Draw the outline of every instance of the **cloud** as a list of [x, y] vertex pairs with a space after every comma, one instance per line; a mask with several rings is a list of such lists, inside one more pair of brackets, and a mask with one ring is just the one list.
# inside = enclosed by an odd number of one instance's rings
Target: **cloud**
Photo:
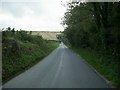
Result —
[[7, 12], [11, 14], [16, 17], [21, 17], [25, 15], [25, 14], [29, 14], [29, 12], [35, 12], [35, 14], [38, 13], [42, 13], [41, 7], [42, 9], [41, 5], [43, 5], [39, 2], [40, 3], [34, 2], [2, 2], [2, 10]]
[[6, 27], [9, 26], [13, 27], [18, 28], [29, 30], [63, 30], [63, 27], [60, 25], [61, 19], [64, 15], [65, 9], [61, 4], [61, 1], [59, 0], [36, 0], [33, 2], [32, 2], [33, 0], [29, 0], [29, 2], [28, 2], [25, 0], [24, 1], [24, 2], [19, 1], [21, 0], [16, 0], [16, 2], [12, 2], [15, 1], [13, 0], [11, 2], [7, 2], [10, 0], [5, 0], [7, 1], [2, 2], [2, 8], [0, 10], [0, 23], [2, 27]]

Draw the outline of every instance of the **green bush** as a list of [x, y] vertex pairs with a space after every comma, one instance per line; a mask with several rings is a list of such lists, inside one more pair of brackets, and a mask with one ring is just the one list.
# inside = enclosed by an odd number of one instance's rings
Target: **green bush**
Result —
[[57, 42], [53, 42], [44, 40], [41, 36], [33, 35], [31, 35], [31, 32], [21, 30], [19, 31], [14, 31], [14, 29], [8, 29], [10, 30], [6, 30], [2, 32], [4, 34], [2, 40], [5, 40], [3, 41], [2, 42], [2, 82], [4, 83], [8, 80], [17, 75], [25, 70], [29, 68], [38, 62], [46, 56], [54, 49], [58, 46], [58, 44]]

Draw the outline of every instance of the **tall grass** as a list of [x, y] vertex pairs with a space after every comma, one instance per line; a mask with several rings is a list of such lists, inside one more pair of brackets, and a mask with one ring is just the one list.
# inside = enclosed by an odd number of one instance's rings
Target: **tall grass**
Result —
[[103, 56], [98, 54], [98, 53], [90, 49], [87, 49], [83, 48], [85, 49], [79, 48], [80, 49], [76, 48], [70, 47], [71, 49], [80, 55], [83, 59], [84, 60], [89, 64], [91, 64], [89, 65], [93, 67], [91, 68], [94, 68], [107, 82], [113, 87], [119, 87], [119, 80], [118, 65], [117, 67], [118, 63], [113, 63], [115, 62], [111, 63], [113, 62], [109, 63], [105, 64], [101, 62], [108, 59], [114, 59], [112, 58], [108, 58], [108, 56], [104, 56], [103, 54]]
[[2, 50], [3, 50], [2, 57], [2, 80], [3, 84], [7, 81], [19, 74], [26, 70], [27, 69], [28, 69], [40, 61], [51, 52], [56, 48], [58, 47], [59, 43], [55, 41], [47, 41], [45, 40], [40, 36], [35, 35], [35, 36], [28, 34], [24, 31], [20, 31], [14, 32], [14, 34], [10, 31], [5, 31], [3, 37], [2, 45], [3, 43]]

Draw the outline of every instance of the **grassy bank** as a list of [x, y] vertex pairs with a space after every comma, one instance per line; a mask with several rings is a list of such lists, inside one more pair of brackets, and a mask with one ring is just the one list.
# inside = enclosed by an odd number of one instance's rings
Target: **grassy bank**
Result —
[[104, 78], [107, 82], [108, 83], [113, 87], [119, 87], [119, 76], [118, 71], [119, 73], [118, 68], [118, 63], [113, 62], [105, 64], [103, 62], [105, 59], [107, 62], [108, 59], [112, 60], [110, 59], [114, 59], [107, 56], [102, 55], [104, 56], [102, 56], [96, 52], [92, 50], [88, 49], [83, 49], [81, 48], [77, 49], [79, 48], [74, 48], [70, 47], [73, 51], [80, 55], [83, 59], [84, 60], [89, 64], [91, 64], [89, 65], [93, 67], [92, 68], [96, 70], [100, 75], [100, 76]]
[[[7, 36], [3, 36], [2, 47], [2, 53], [3, 51], [2, 56], [2, 80], [3, 84], [7, 81], [19, 74], [23, 72], [31, 67], [40, 61], [46, 56], [50, 53], [56, 48], [58, 47], [59, 43], [60, 42], [52, 41], [48, 41], [41, 38], [43, 37], [39, 36], [33, 35], [28, 34], [23, 31], [18, 31], [20, 32], [15, 32], [15, 34], [11, 36], [10, 33], [12, 32], [7, 32]], [[22, 34], [19, 33], [23, 32], [22, 33]], [[23, 34], [24, 32], [24, 36]]]

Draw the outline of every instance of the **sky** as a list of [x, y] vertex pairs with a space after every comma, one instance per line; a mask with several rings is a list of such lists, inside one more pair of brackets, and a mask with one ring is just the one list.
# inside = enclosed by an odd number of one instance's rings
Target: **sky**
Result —
[[[67, 2], [65, 1], [73, 1], [71, 0], [0, 0], [0, 29], [9, 27], [14, 28], [18, 30], [23, 29], [21, 30], [36, 31], [63, 31], [64, 29], [62, 25], [60, 23], [62, 22], [61, 18], [63, 18], [67, 8], [60, 4], [63, 4]], [[101, 0], [103, 1], [105, 0]]]
[[62, 22], [61, 17], [62, 19], [66, 10], [66, 8], [62, 5], [60, 4], [65, 3], [65, 0], [0, 0], [0, 29], [9, 27], [14, 28], [18, 30], [20, 29], [24, 30], [33, 31], [63, 31], [64, 29], [62, 25], [60, 23]]

